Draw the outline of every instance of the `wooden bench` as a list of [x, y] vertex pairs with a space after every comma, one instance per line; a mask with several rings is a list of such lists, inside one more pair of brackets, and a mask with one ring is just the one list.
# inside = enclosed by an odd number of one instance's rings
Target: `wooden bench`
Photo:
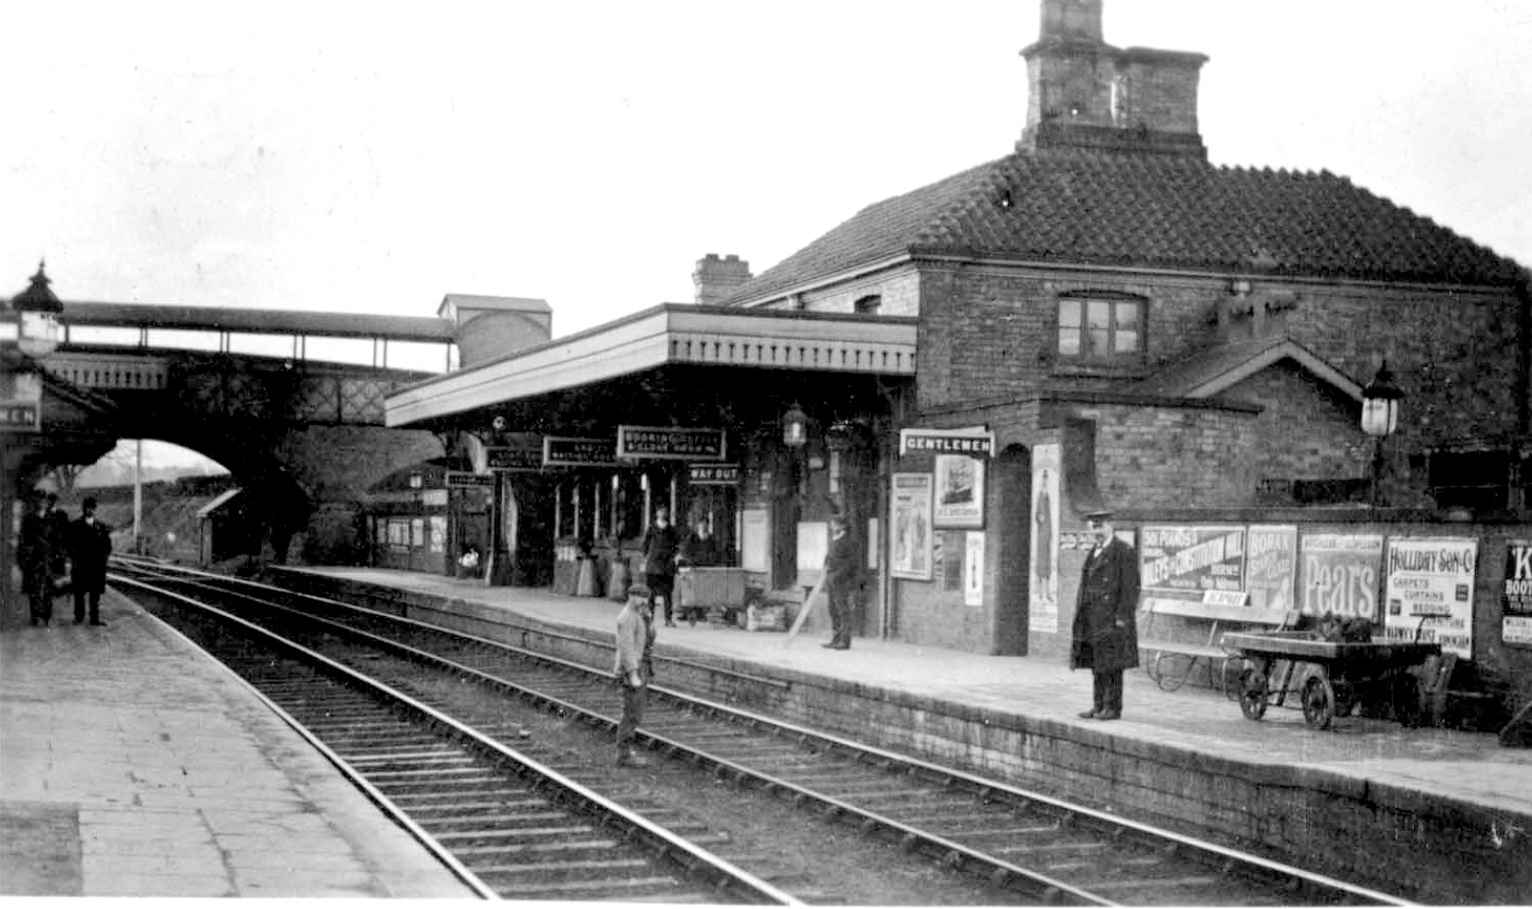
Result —
[[[1230, 660], [1238, 658], [1239, 654], [1223, 647], [1222, 635], [1230, 631], [1276, 631], [1290, 629], [1298, 620], [1298, 613], [1161, 597], [1143, 597], [1140, 609], [1148, 616], [1139, 641], [1140, 652], [1150, 655], [1143, 659], [1146, 672], [1162, 690], [1173, 691], [1181, 687], [1199, 662], [1205, 662], [1211, 687], [1228, 693], [1232, 690], [1227, 679]], [[1157, 616], [1174, 616], [1208, 623], [1205, 642], [1180, 641], [1154, 636], [1165, 632], [1155, 627]], [[1185, 666], [1177, 666], [1184, 659]]]

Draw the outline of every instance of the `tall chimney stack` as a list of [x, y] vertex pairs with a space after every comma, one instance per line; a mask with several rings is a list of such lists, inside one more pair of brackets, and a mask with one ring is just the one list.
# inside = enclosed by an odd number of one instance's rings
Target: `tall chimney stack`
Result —
[[718, 303], [733, 295], [736, 290], [752, 278], [748, 263], [733, 253], [721, 258], [716, 253], [709, 253], [697, 261], [693, 276], [696, 291], [695, 302], [701, 305], [709, 305]]

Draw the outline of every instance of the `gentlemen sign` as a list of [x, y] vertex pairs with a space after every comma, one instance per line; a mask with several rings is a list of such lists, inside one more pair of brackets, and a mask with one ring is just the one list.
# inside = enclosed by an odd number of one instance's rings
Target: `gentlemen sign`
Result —
[[8, 370], [0, 373], [0, 431], [39, 431], [42, 388], [40, 377], [36, 374]]
[[546, 467], [617, 467], [613, 439], [565, 437], [548, 436], [543, 439], [542, 465]]
[[0, 431], [28, 431], [35, 432], [40, 429], [40, 417], [39, 406], [35, 403], [10, 400], [0, 400]]
[[722, 463], [718, 464], [689, 464], [689, 485], [738, 485], [740, 478], [740, 466], [736, 463]]
[[621, 459], [669, 459], [721, 461], [725, 459], [725, 443], [723, 431], [719, 429], [679, 427], [651, 427], [620, 425], [618, 429], [617, 457]]
[[977, 457], [991, 457], [994, 452], [994, 432], [978, 429], [935, 429], [907, 428], [900, 431], [900, 456], [918, 452], [938, 454], [965, 454]]

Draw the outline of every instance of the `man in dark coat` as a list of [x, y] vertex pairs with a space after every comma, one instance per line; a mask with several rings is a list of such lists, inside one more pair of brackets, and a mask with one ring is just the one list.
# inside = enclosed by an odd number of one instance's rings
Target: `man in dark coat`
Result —
[[100, 597], [104, 591], [107, 560], [111, 550], [110, 528], [95, 518], [96, 500], [93, 496], [83, 499], [81, 517], [70, 525], [69, 553], [72, 565], [71, 579], [73, 594], [75, 625], [85, 621], [87, 602], [89, 609], [89, 621], [92, 626], [103, 626], [99, 613]]
[[859, 563], [858, 554], [844, 517], [837, 515], [831, 518], [829, 525], [830, 537], [824, 567], [826, 594], [828, 601], [832, 632], [831, 640], [821, 646], [838, 650], [849, 649], [851, 638], [852, 599], [859, 586]]
[[32, 625], [48, 626], [51, 622], [52, 604], [52, 575], [49, 567], [53, 559], [53, 540], [48, 523], [46, 502], [40, 494], [33, 493], [28, 496], [26, 510], [22, 519], [17, 549], [18, 562], [22, 574], [23, 586], [29, 605], [29, 618]]
[[657, 598], [663, 598], [664, 605], [663, 609], [664, 623], [667, 627], [676, 627], [672, 617], [674, 581], [681, 540], [676, 527], [670, 523], [668, 506], [661, 505], [656, 508], [654, 518], [643, 538], [641, 545], [645, 583], [649, 592], [649, 601], [651, 608]]
[[1110, 512], [1096, 511], [1086, 515], [1088, 527], [1096, 542], [1083, 567], [1073, 626], [1071, 669], [1091, 669], [1094, 682], [1094, 706], [1079, 715], [1086, 719], [1115, 720], [1121, 718], [1124, 669], [1139, 666], [1135, 617], [1140, 587], [1137, 553], [1132, 546], [1115, 537]]

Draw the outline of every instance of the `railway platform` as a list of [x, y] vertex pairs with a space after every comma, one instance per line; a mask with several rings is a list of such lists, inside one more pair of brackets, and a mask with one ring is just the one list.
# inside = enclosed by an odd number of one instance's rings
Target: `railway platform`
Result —
[[[991, 776], [1203, 835], [1224, 834], [1277, 857], [1351, 879], [1366, 870], [1373, 882], [1398, 881], [1441, 902], [1532, 902], [1532, 751], [1502, 748], [1494, 734], [1402, 727], [1385, 721], [1349, 718], [1327, 732], [1309, 728], [1298, 711], [1273, 709], [1261, 723], [1244, 719], [1236, 703], [1204, 688], [1163, 692], [1140, 670], [1127, 674], [1124, 719], [1107, 723], [1077, 717], [1089, 698], [1090, 678], [1048, 658], [993, 657], [859, 637], [849, 651], [826, 651], [812, 629], [799, 636], [686, 623], [659, 630], [660, 684], [713, 693], [718, 699], [758, 705]], [[125, 598], [109, 591], [102, 607], [108, 626], [29, 627], [17, 614], [0, 615], [0, 895], [173, 896], [468, 896], [467, 891], [356, 792], [234, 676]], [[592, 665], [609, 665], [617, 602], [523, 588], [496, 588], [434, 575], [361, 568], [304, 568], [306, 579], [405, 606], [408, 615], [517, 643], [536, 643]]]
[[473, 895], [402, 831], [389, 822], [238, 678], [143, 610], [110, 590], [101, 602], [106, 628], [72, 624], [67, 606], [50, 628], [32, 627], [18, 610], [0, 610], [0, 897], [467, 897]]
[[[1127, 673], [1123, 719], [1106, 723], [1077, 716], [1090, 700], [1090, 675], [1068, 670], [1062, 659], [998, 657], [858, 637], [846, 652], [823, 649], [823, 633], [809, 630], [798, 636], [684, 622], [657, 630], [658, 682], [744, 704], [769, 702], [776, 712], [952, 763], [1027, 788], [1040, 779], [1045, 790], [1196, 834], [1229, 836], [1259, 851], [1341, 875], [1365, 874], [1378, 883], [1401, 882], [1413, 892], [1469, 902], [1532, 902], [1532, 750], [1501, 747], [1497, 735], [1440, 728], [1407, 728], [1391, 721], [1349, 716], [1326, 731], [1310, 728], [1299, 710], [1273, 707], [1259, 723], [1245, 718], [1237, 702], [1206, 687], [1163, 691], [1140, 669]], [[481, 583], [427, 574], [367, 568], [294, 568], [339, 590], [371, 592], [414, 617], [518, 643], [540, 636], [537, 646], [592, 665], [609, 665], [611, 634], [620, 604], [603, 598], [563, 596], [532, 588], [485, 588]], [[707, 666], [725, 668], [734, 681], [707, 676]]]

